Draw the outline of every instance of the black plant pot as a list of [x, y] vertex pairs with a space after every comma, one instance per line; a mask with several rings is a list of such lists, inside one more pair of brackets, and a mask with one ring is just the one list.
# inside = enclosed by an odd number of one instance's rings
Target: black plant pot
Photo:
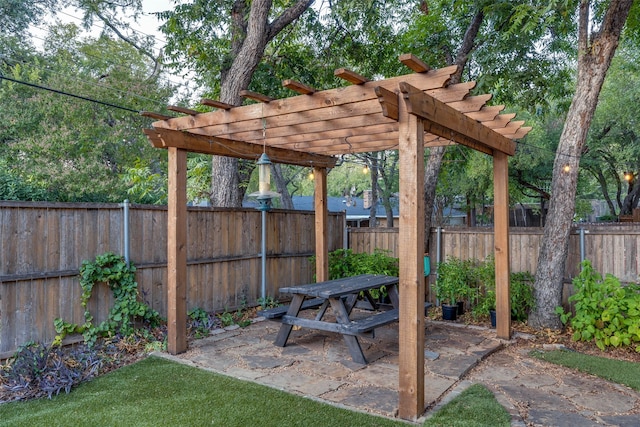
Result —
[[496, 328], [496, 311], [494, 310], [490, 310], [490, 314], [491, 324], [492, 328]]
[[444, 320], [448, 320], [455, 321], [457, 317], [458, 306], [456, 305], [447, 305], [443, 304], [442, 307], [442, 312], [443, 318]]
[[463, 315], [465, 311], [464, 309], [465, 305], [464, 301], [458, 301], [457, 304], [457, 314], [458, 316], [462, 316]]

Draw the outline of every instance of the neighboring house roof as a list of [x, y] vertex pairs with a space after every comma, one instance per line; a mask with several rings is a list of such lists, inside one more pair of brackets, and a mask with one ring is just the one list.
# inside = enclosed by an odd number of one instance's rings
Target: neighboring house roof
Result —
[[[364, 203], [362, 198], [352, 197], [348, 201], [347, 197], [328, 197], [328, 212], [346, 212], [347, 217], [369, 217], [370, 210], [364, 208]], [[295, 210], [301, 210], [314, 211], [314, 196], [293, 196], [292, 199]], [[244, 207], [257, 207], [257, 202], [252, 199], [246, 199], [242, 202]], [[378, 202], [377, 213], [378, 218], [386, 216], [384, 207]], [[393, 207], [394, 216], [398, 217], [398, 206]]]
[[[346, 212], [347, 218], [356, 218], [360, 219], [369, 217], [369, 208], [365, 209], [363, 199], [356, 197], [351, 197], [351, 202], [349, 205], [347, 197], [328, 197], [328, 212]], [[292, 199], [295, 210], [301, 210], [314, 211], [314, 196], [293, 196]], [[465, 217], [466, 215], [463, 211], [445, 206], [444, 217]], [[257, 202], [252, 199], [246, 199], [242, 202], [244, 207], [251, 207], [256, 208]], [[381, 203], [378, 203], [377, 210], [377, 217], [385, 217], [386, 213], [384, 208]], [[399, 213], [397, 203], [393, 208], [394, 217], [398, 217]]]
[[[369, 208], [365, 209], [363, 199], [356, 197], [350, 197], [350, 200], [345, 197], [328, 197], [328, 210], [331, 212], [340, 212], [345, 211], [348, 217], [355, 216], [369, 216], [370, 210]], [[314, 196], [293, 196], [293, 202], [296, 210], [314, 210]], [[383, 206], [378, 202], [377, 211], [377, 216], [385, 216], [385, 211]], [[393, 209], [394, 216], [398, 216], [398, 209], [396, 205]]]

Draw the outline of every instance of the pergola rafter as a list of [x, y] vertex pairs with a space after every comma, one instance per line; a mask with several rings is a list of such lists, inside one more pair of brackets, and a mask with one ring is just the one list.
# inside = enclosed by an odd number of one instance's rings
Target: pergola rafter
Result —
[[246, 90], [243, 95], [260, 103], [235, 107], [209, 99], [202, 100], [202, 104], [220, 109], [202, 114], [190, 109], [171, 108], [187, 116], [171, 118], [153, 113], [144, 114], [159, 119], [145, 132], [153, 146], [169, 150], [168, 317], [168, 350], [175, 354], [186, 350], [186, 152], [194, 152], [255, 160], [265, 151], [274, 162], [313, 167], [315, 176], [316, 246], [316, 277], [319, 282], [328, 279], [327, 196], [326, 171], [335, 165], [338, 155], [385, 150], [398, 150], [400, 175], [400, 232], [399, 324], [400, 334], [399, 378], [399, 417], [415, 420], [424, 410], [424, 286], [422, 261], [425, 235], [423, 185], [424, 147], [458, 143], [493, 156], [495, 201], [494, 206], [497, 321], [497, 336], [510, 339], [508, 216], [508, 157], [515, 152], [515, 139], [525, 136], [531, 128], [522, 126], [523, 121], [513, 121], [515, 114], [499, 114], [505, 106], [485, 106], [491, 95], [469, 95], [476, 83], [448, 84], [457, 66], [433, 69], [413, 55], [407, 54], [398, 58], [416, 73], [374, 81], [345, 69], [336, 70], [336, 74], [354, 85], [321, 91], [290, 79], [282, 84], [300, 95], [278, 100]]

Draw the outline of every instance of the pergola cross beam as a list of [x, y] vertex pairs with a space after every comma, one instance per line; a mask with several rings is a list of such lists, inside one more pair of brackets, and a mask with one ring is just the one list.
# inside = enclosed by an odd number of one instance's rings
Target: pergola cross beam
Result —
[[454, 108], [424, 93], [418, 89], [405, 82], [401, 82], [399, 86], [403, 96], [407, 101], [407, 108], [410, 113], [417, 115], [431, 123], [428, 131], [439, 136], [490, 154], [494, 149], [509, 155], [515, 155], [515, 142], [498, 134], [493, 130], [481, 125], [477, 122]]
[[172, 147], [203, 154], [216, 155], [252, 160], [256, 160], [265, 152], [272, 161], [278, 163], [310, 167], [314, 166], [328, 168], [333, 168], [337, 161], [336, 157], [284, 149], [276, 147], [249, 143], [210, 136], [193, 135], [185, 132], [166, 129], [157, 128], [153, 130], [147, 129], [143, 130], [156, 148], [165, 148]]

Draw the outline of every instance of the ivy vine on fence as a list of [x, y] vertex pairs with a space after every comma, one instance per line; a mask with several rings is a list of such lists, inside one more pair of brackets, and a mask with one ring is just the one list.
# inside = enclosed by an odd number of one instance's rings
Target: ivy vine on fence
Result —
[[[128, 336], [134, 334], [134, 320], [140, 320], [150, 327], [156, 327], [162, 320], [157, 312], [139, 300], [138, 285], [135, 279], [135, 266], [127, 266], [123, 257], [109, 252], [98, 256], [93, 262], [84, 260], [80, 269], [80, 285], [82, 289], [81, 305], [84, 309], [84, 324], [80, 325], [67, 322], [59, 318], [54, 319], [54, 324], [57, 334], [53, 344], [60, 344], [66, 335], [70, 333], [82, 333], [86, 343], [91, 348], [99, 337], [109, 337], [117, 335]], [[91, 297], [94, 286], [99, 283], [105, 283], [112, 290], [114, 297], [114, 304], [106, 320], [97, 325], [93, 324], [93, 316], [88, 309], [87, 305]]]

